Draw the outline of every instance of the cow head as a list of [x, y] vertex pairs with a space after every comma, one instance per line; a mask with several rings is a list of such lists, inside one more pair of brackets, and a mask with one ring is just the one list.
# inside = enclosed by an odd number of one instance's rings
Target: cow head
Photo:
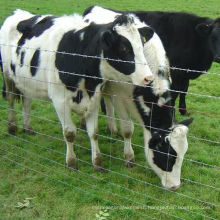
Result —
[[[105, 58], [110, 58], [104, 63], [106, 64], [104, 68], [102, 68], [102, 72], [105, 72], [105, 77], [108, 73], [112, 76], [115, 71], [115, 79], [120, 80], [120, 78], [127, 81], [132, 81], [133, 84], [138, 85], [148, 85], [153, 79], [153, 75], [147, 63], [146, 59], [144, 55], [144, 47], [143, 41], [148, 41], [153, 35], [153, 31], [150, 27], [146, 26], [145, 28], [138, 29], [134, 22], [132, 15], [119, 15], [114, 22], [110, 23], [107, 27], [108, 27], [102, 34], [103, 53]], [[116, 61], [114, 60], [120, 60], [125, 62]], [[106, 67], [108, 63], [110, 67]]]
[[197, 33], [201, 36], [204, 37], [208, 38], [209, 44], [210, 49], [214, 58], [214, 61], [220, 63], [220, 18], [218, 18], [213, 21], [213, 22], [209, 24], [203, 23], [197, 25], [196, 28]]
[[175, 190], [180, 187], [180, 183], [181, 169], [184, 156], [188, 148], [188, 144], [186, 135], [188, 130], [188, 125], [193, 122], [193, 118], [186, 120], [172, 126], [169, 130], [169, 132], [159, 131], [155, 131], [151, 134], [147, 129], [144, 134], [145, 140], [145, 153], [149, 164], [159, 177], [163, 186], [164, 187], [171, 190]]

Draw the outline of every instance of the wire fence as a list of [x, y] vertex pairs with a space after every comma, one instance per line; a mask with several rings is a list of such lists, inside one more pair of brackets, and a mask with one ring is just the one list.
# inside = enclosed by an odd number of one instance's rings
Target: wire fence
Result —
[[[189, 133], [188, 138], [190, 142], [194, 142], [198, 145], [206, 145], [207, 149], [204, 152], [210, 151], [207, 157], [215, 156], [214, 160], [200, 158], [195, 155], [187, 155], [182, 157], [167, 153], [165, 153], [158, 149], [153, 149], [154, 152], [178, 158], [183, 160], [184, 165], [183, 169], [198, 171], [200, 179], [196, 179], [191, 175], [184, 174], [181, 180], [185, 183], [183, 187], [189, 184], [199, 188], [198, 192], [204, 191], [210, 193], [214, 197], [209, 199], [205, 196], [200, 198], [192, 195], [191, 191], [187, 192], [173, 191], [162, 187], [154, 180], [157, 178], [150, 178], [142, 179], [145, 172], [154, 172], [152, 168], [145, 164], [144, 157], [132, 163], [137, 167], [137, 174], [119, 169], [117, 170], [126, 160], [121, 157], [119, 153], [115, 153], [114, 146], [117, 144], [125, 144], [126, 142], [119, 137], [112, 134], [107, 133], [105, 129], [95, 135], [103, 140], [104, 144], [110, 145], [110, 150], [100, 153], [104, 158], [108, 158], [108, 165], [104, 169], [109, 173], [103, 175], [109, 175], [114, 176], [113, 180], [94, 175], [90, 172], [79, 169], [76, 175], [66, 174], [68, 173], [60, 169], [66, 166], [55, 159], [61, 156], [61, 160], [65, 157], [65, 153], [50, 147], [42, 141], [36, 142], [31, 138], [26, 135], [22, 137], [9, 134], [6, 131], [7, 124], [13, 124], [12, 122], [4, 117], [0, 122], [2, 127], [0, 131], [1, 141], [0, 158], [4, 160], [43, 176], [76, 191], [78, 191], [89, 196], [97, 196], [97, 190], [102, 192], [100, 200], [108, 204], [115, 206], [121, 206], [121, 202], [139, 206], [146, 210], [150, 210], [150, 206], [144, 201], [147, 199], [158, 205], [172, 206], [178, 210], [178, 205], [190, 200], [190, 204], [195, 204], [207, 207], [213, 210], [218, 209], [220, 206], [216, 197], [220, 190], [217, 179], [220, 172], [220, 166], [218, 162], [217, 154], [219, 150], [220, 141], [217, 135], [212, 138], [206, 138]], [[60, 142], [63, 146], [65, 142], [61, 134], [61, 130], [58, 136], [52, 129], [47, 132], [44, 123], [51, 127], [61, 125], [59, 121], [42, 115], [39, 107], [34, 112], [29, 115], [33, 120], [44, 124], [39, 123], [38, 129], [31, 129], [39, 139], [46, 138], [52, 142]], [[93, 165], [84, 154], [90, 155], [92, 150], [88, 146], [87, 140], [84, 136], [82, 139], [75, 142], [74, 145], [77, 149], [76, 153], [81, 167], [87, 166], [92, 167]], [[157, 191], [164, 193], [165, 199], [158, 198], [148, 191], [141, 192], [137, 189], [130, 188], [121, 182], [113, 182], [118, 178], [127, 181], [131, 181], [142, 187], [149, 187], [153, 189], [153, 192]], [[208, 219], [218, 219], [215, 215], [209, 215], [209, 212], [188, 209], [183, 206], [181, 211], [184, 213], [179, 216], [192, 216], [196, 219], [200, 217]], [[97, 56], [90, 56], [83, 54], [74, 54], [44, 49], [42, 51], [49, 53], [59, 53], [64, 55], [79, 56], [88, 59], [103, 59], [116, 62], [129, 62], [127, 61], [110, 59]], [[165, 91], [181, 93], [201, 98], [205, 98], [219, 102], [220, 97], [216, 95], [203, 94], [166, 89]], [[87, 76], [81, 74], [61, 71], [62, 73], [85, 78], [97, 79], [117, 83], [133, 84], [118, 80], [105, 79], [101, 77]], [[219, 113], [207, 111], [208, 112], [201, 111], [197, 109], [188, 112], [204, 115], [209, 120], [219, 119]], [[185, 69], [170, 66], [169, 68], [175, 70], [201, 73], [218, 78], [220, 73], [215, 73], [204, 71]], [[15, 77], [22, 79], [28, 83], [30, 80], [47, 84], [55, 84], [60, 85], [60, 83], [41, 80], [32, 77], [15, 75]], [[161, 214], [176, 219], [186, 219], [173, 214], [170, 210], [152, 210], [152, 216], [156, 216], [157, 211]], [[95, 91], [87, 90], [87, 92], [100, 93], [104, 95], [123, 100], [129, 99], [133, 102], [140, 101], [133, 98], [123, 97], [116, 94], [109, 94]], [[51, 101], [30, 97], [22, 94], [21, 96], [30, 98], [41, 106], [51, 105]], [[142, 210], [132, 210], [133, 214], [149, 219], [155, 219]], [[35, 68], [49, 73], [56, 71], [52, 69], [24, 64], [22, 65], [28, 68]], [[145, 147], [140, 143], [131, 143], [140, 156]], [[5, 116], [7, 111], [11, 110], [6, 103], [0, 105], [1, 114]], [[166, 132], [170, 132], [170, 130], [154, 127], [150, 125], [145, 127], [150, 130], [155, 129]], [[134, 120], [135, 130], [140, 130], [145, 126]], [[77, 130], [80, 135], [88, 134], [87, 130], [77, 126]], [[108, 119], [110, 116], [98, 113], [99, 120]], [[45, 156], [45, 149], [56, 155], [51, 158]], [[130, 121], [126, 121], [116, 116], [112, 118], [119, 122], [122, 121], [130, 124]], [[22, 110], [16, 109], [12, 111], [22, 116]], [[175, 203], [171, 200], [166, 198], [173, 196], [179, 202]], [[172, 109], [178, 109], [177, 107], [164, 104], [163, 106]], [[0, 44], [1, 47], [18, 47], [13, 45]], [[29, 50], [36, 50], [36, 48], [26, 47], [22, 47], [22, 49]], [[158, 103], [144, 101], [145, 104], [158, 105]], [[70, 183], [72, 181], [80, 183], [77, 186]], [[6, 91], [7, 94], [20, 95], [15, 93]], [[119, 193], [115, 188], [121, 189], [124, 193]], [[58, 170], [52, 169], [53, 166], [59, 166]], [[207, 174], [207, 178], [202, 177], [202, 173]], [[21, 129], [20, 121], [16, 128]], [[154, 88], [151, 84], [145, 87]], [[18, 67], [22, 64], [16, 63], [15, 66]], [[4, 62], [5, 66], [11, 63]], [[75, 90], [79, 87], [71, 87]], [[115, 167], [115, 163], [121, 165]], [[100, 181], [104, 187], [100, 187]], [[107, 194], [112, 196], [108, 199]], [[142, 62], [138, 65], [145, 65]], [[217, 173], [216, 177], [213, 173]]]

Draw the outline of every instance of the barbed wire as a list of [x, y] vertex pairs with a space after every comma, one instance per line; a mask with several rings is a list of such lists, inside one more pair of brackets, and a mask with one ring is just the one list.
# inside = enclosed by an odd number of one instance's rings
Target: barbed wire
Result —
[[[78, 53], [72, 53], [60, 51], [55, 50], [43, 49], [41, 47], [40, 51], [41, 51], [60, 54], [64, 55], [77, 56], [85, 58], [89, 58], [103, 60], [118, 62], [125, 63], [130, 63], [142, 65], [147, 65], [151, 67], [155, 67], [168, 68], [175, 70], [178, 70], [186, 72], [194, 72], [204, 74], [208, 74], [220, 76], [220, 73], [214, 73], [203, 70], [203, 71], [198, 70], [186, 69], [174, 66], [161, 66], [139, 62], [130, 61], [118, 59], [116, 59], [104, 57], [99, 56], [82, 54]], [[0, 46], [14, 47], [24, 49], [36, 50], [38, 48], [24, 46], [14, 45], [10, 44], [0, 43]]]
[[[175, 90], [167, 88], [159, 88], [147, 85], [143, 86], [139, 85], [134, 85], [133, 83], [119, 80], [111, 79], [100, 77], [95, 76], [87, 75], [82, 74], [59, 70], [60, 73], [76, 76], [79, 76], [85, 78], [89, 78], [97, 80], [102, 80], [110, 82], [127, 84], [128, 85], [137, 86], [146, 88], [146, 87], [164, 90], [165, 91], [175, 92], [177, 93], [194, 95], [195, 96], [204, 97], [216, 99], [220, 99], [220, 97], [219, 96], [215, 96], [203, 94], [199, 94], [190, 92], [185, 92], [177, 90]], [[147, 64], [132, 62], [134, 61], [126, 61], [108, 58], [99, 57], [95, 56], [91, 56], [80, 54], [74, 53], [70, 53], [55, 51], [48, 50], [44, 49], [39, 49], [42, 51], [61, 54], [66, 55], [78, 56], [86, 58], [101, 59], [117, 62], [121, 62], [132, 63], [143, 65], [147, 65]], [[25, 64], [22, 65], [30, 68], [34, 68], [46, 71], [53, 72], [56, 70], [54, 69], [55, 70], [52, 69], [44, 68], [36, 66]], [[8, 45], [2, 44], [0, 42], [0, 45], [7, 46], [20, 47], [28, 49], [36, 50], [36, 48], [25, 47], [23, 46]], [[16, 75], [16, 77], [20, 77], [28, 79], [34, 79], [33, 78], [34, 77], [30, 78], [24, 76], [20, 76]], [[41, 82], [54, 84], [58, 84], [60, 83], [53, 82], [49, 82], [43, 81]], [[21, 64], [16, 63], [17, 66], [21, 66]], [[2, 61], [0, 62], [5, 63], [10, 64], [6, 62], [4, 62], [6, 61]], [[41, 80], [39, 80], [35, 79], [33, 80], [39, 81]], [[69, 86], [67, 87], [71, 87], [73, 86]], [[186, 69], [185, 69], [186, 71], [188, 70]]]

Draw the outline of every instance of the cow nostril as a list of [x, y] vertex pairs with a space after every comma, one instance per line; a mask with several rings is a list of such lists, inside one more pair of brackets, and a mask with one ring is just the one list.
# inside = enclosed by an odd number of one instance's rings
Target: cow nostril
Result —
[[180, 187], [180, 183], [179, 185], [173, 186], [169, 189], [173, 191], [174, 191], [178, 189]]
[[153, 80], [153, 76], [148, 76], [144, 78], [144, 84], [146, 85], [150, 84]]

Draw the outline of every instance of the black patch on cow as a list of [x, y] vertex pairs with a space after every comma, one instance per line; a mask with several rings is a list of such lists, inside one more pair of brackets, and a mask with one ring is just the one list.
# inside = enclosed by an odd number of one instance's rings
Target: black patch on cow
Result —
[[172, 172], [172, 170], [176, 160], [177, 154], [176, 152], [170, 144], [168, 139], [165, 142], [165, 136], [158, 133], [157, 134], [153, 134], [152, 137], [149, 142], [149, 148], [153, 150], [153, 160], [156, 165], [164, 171], [171, 172]]
[[34, 76], [36, 75], [37, 69], [39, 65], [40, 59], [39, 60], [40, 56], [40, 48], [38, 48], [34, 53], [32, 58], [31, 60], [30, 67], [31, 75]]
[[92, 6], [91, 6], [86, 9], [83, 14], [83, 17], [92, 12], [92, 10], [95, 6], [96, 5]]
[[27, 39], [29, 39], [29, 40], [34, 37], [38, 37], [42, 34], [53, 25], [54, 19], [55, 18], [57, 17], [52, 16], [48, 16], [42, 19], [41, 21], [37, 22], [37, 19], [41, 17], [42, 16], [34, 16], [29, 19], [19, 22], [17, 26], [17, 30], [22, 33], [22, 37], [20, 38], [18, 42], [18, 46], [16, 52], [18, 56], [21, 46], [24, 45], [24, 44]]
[[13, 65], [12, 61], [10, 65], [12, 71], [15, 76], [16, 74], [16, 68], [14, 63]]
[[131, 44], [125, 37], [121, 36], [117, 36], [117, 40], [115, 40], [114, 44], [111, 45], [111, 48], [110, 48], [104, 52], [104, 57], [116, 60], [122, 60], [126, 62], [124, 62], [108, 60], [107, 61], [110, 65], [120, 72], [126, 75], [129, 75], [135, 71], [134, 54]]
[[[144, 122], [145, 126], [149, 131], [149, 127], [150, 128], [152, 132], [157, 131], [158, 131], [157, 128], [165, 130], [171, 127], [173, 122], [172, 108], [170, 106], [170, 101], [169, 99], [170, 95], [169, 91], [164, 92], [161, 96], [155, 95], [152, 90], [151, 86], [146, 87], [142, 87], [136, 86], [135, 91], [134, 89], [133, 97], [135, 101], [136, 106]], [[146, 114], [139, 101], [138, 97], [139, 97], [142, 96], [146, 106], [150, 109], [149, 115], [146, 115]], [[157, 104], [160, 97], [161, 97], [165, 98], [166, 102], [164, 105], [160, 106]]]
[[17, 30], [23, 34], [21, 38], [19, 39], [18, 44], [16, 51], [17, 55], [19, 55], [19, 53], [21, 49], [21, 48], [24, 44], [26, 39], [27, 38], [32, 26], [36, 23], [37, 19], [41, 16], [39, 15], [35, 16], [34, 16], [29, 19], [19, 22], [17, 26]]
[[[59, 71], [59, 75], [60, 79], [66, 86], [66, 88], [72, 91], [76, 91], [79, 82], [84, 78], [85, 80], [85, 86], [90, 97], [94, 94], [95, 89], [97, 85], [103, 81], [100, 79], [96, 79], [95, 77], [101, 78], [99, 67], [100, 63], [100, 59], [89, 58], [71, 54], [83, 54], [93, 56], [100, 56], [102, 49], [100, 39], [100, 31], [98, 25], [91, 25], [87, 27], [78, 31], [73, 30], [69, 31], [63, 35], [63, 37], [60, 42], [58, 48], [59, 53], [56, 54], [56, 58], [55, 63], [56, 66]], [[80, 35], [81, 35], [83, 32], [84, 36], [83, 40], [80, 39]]]
[[80, 103], [83, 97], [83, 91], [82, 90], [78, 90], [77, 93], [76, 97], [73, 97], [72, 99], [74, 103], [75, 101], [78, 105]]
[[24, 63], [24, 61], [25, 51], [23, 51], [21, 52], [20, 63], [21, 68], [22, 67]]

